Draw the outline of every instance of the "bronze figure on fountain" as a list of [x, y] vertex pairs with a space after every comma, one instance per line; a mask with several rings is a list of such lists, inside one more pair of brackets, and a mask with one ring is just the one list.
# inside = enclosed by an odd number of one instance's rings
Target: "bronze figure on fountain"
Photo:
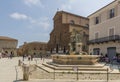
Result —
[[77, 55], [86, 54], [87, 56], [87, 53], [82, 51], [84, 50], [82, 49], [83, 47], [83, 35], [82, 31], [78, 31], [74, 29], [71, 33], [71, 37], [69, 45], [70, 47], [70, 55]]

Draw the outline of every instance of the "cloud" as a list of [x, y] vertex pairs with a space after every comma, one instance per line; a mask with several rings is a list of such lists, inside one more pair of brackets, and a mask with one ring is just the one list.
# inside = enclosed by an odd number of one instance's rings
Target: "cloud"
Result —
[[27, 15], [16, 12], [14, 13], [13, 13], [9, 16], [12, 18], [18, 20], [25, 20], [29, 18]]
[[[69, 0], [65, 1], [65, 2], [61, 4], [60, 9], [61, 10], [63, 10], [71, 12], [76, 13], [83, 16], [87, 16], [92, 13], [104, 6], [111, 2], [111, 1], [115, 1], [113, 0], [105, 0], [103, 4], [103, 1], [101, 0], [92, 0], [93, 4], [92, 2], [93, 5], [90, 4], [92, 3], [88, 0]], [[60, 0], [63, 1], [65, 0]], [[87, 6], [90, 5], [92, 6]]]
[[23, 0], [26, 5], [30, 7], [33, 6], [35, 6], [44, 7], [42, 3], [41, 4], [41, 0]]
[[62, 4], [61, 7], [61, 9], [66, 10], [71, 10], [71, 5], [66, 4]]
[[61, 5], [60, 9], [65, 10], [71, 10], [72, 8], [73, 2], [76, 0], [69, 0], [65, 3], [61, 4]]
[[38, 19], [35, 19], [25, 14], [20, 13], [16, 12], [11, 14], [10, 13], [10, 17], [17, 20], [27, 20], [29, 24], [28, 28], [34, 29], [37, 28], [41, 28], [45, 30], [48, 30], [50, 26], [49, 20], [48, 17], [42, 17]]
[[41, 17], [40, 19], [36, 19], [30, 18], [31, 26], [28, 27], [32, 29], [34, 28], [37, 27], [39, 28], [43, 28], [44, 30], [48, 30], [50, 26], [50, 24], [48, 18], [49, 17]]

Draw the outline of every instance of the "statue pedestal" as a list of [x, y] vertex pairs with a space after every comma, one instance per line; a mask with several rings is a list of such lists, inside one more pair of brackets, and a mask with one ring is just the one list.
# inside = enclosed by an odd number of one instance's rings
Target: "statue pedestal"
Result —
[[78, 53], [82, 52], [82, 43], [76, 43], [76, 52]]

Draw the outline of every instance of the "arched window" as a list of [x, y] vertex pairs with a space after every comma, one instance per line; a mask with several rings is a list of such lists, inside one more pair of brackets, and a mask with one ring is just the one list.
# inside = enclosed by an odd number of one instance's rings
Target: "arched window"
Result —
[[70, 24], [75, 24], [74, 20], [70, 20]]
[[39, 49], [42, 50], [42, 48]]
[[33, 55], [36, 55], [36, 53], [33, 53]]
[[86, 27], [89, 28], [89, 24], [86, 24]]
[[33, 49], [36, 50], [36, 48]]

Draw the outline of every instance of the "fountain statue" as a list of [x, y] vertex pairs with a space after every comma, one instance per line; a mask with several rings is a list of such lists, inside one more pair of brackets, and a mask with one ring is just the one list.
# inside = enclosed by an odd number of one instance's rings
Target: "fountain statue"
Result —
[[52, 56], [53, 60], [53, 63], [65, 65], [93, 65], [97, 63], [99, 59], [99, 56], [97, 55], [89, 55], [85, 52], [82, 50], [83, 42], [83, 35], [82, 31], [73, 30], [71, 34], [71, 39], [69, 44], [70, 48], [70, 52], [69, 50], [70, 55], [54, 55]]
[[83, 35], [81, 31], [72, 30], [74, 31], [71, 33], [71, 37], [69, 45], [70, 47], [70, 55], [74, 55], [78, 54], [76, 55], [80, 54], [78, 55], [87, 54], [87, 52], [83, 52], [82, 48], [83, 46], [83, 42], [82, 44], [83, 40], [82, 42], [83, 38]]

